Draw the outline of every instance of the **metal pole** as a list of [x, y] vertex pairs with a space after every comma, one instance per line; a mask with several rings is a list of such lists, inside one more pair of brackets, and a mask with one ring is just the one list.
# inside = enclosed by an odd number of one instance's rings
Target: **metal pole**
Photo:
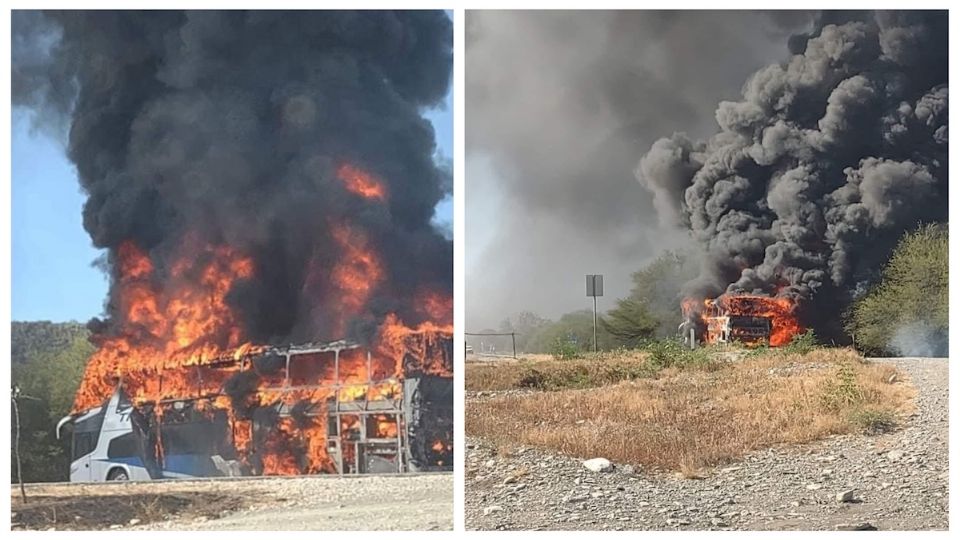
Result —
[[513, 358], [516, 359], [516, 350], [515, 337], [515, 333], [511, 332], [512, 346], [513, 354]]
[[16, 422], [15, 447], [15, 456], [17, 468], [18, 481], [20, 489], [22, 502], [26, 504], [26, 495], [22, 475], [20, 452], [20, 417], [18, 404], [16, 396], [12, 396], [12, 403], [14, 410]]
[[596, 353], [598, 352], [597, 339], [597, 305], [596, 296], [593, 296], [593, 336], [594, 352]]

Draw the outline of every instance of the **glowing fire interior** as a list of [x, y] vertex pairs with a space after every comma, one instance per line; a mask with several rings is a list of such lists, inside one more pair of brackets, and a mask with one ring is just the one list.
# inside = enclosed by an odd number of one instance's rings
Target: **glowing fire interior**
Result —
[[796, 315], [796, 302], [792, 297], [782, 296], [774, 297], [758, 295], [728, 293], [713, 299], [698, 300], [689, 298], [684, 300], [681, 306], [685, 317], [689, 320], [699, 321], [704, 330], [702, 338], [706, 343], [719, 343], [731, 341], [737, 341], [750, 345], [765, 343], [775, 347], [788, 344], [794, 336], [802, 332], [803, 328]]
[[[388, 314], [368, 347], [345, 345], [328, 349], [277, 349], [245, 340], [237, 316], [231, 310], [227, 297], [237, 284], [256, 278], [254, 260], [224, 245], [211, 245], [189, 235], [182, 242], [182, 254], [170, 268], [157, 269], [148, 254], [131, 241], [121, 244], [117, 252], [114, 300], [122, 316], [110, 332], [94, 337], [98, 349], [90, 360], [74, 402], [74, 413], [102, 405], [120, 383], [134, 406], [147, 409], [156, 418], [174, 413], [164, 405], [189, 400], [191, 409], [209, 417], [226, 417], [236, 458], [263, 474], [335, 473], [331, 454], [338, 451], [347, 462], [357, 447], [349, 441], [396, 439], [404, 428], [395, 408], [379, 414], [369, 414], [369, 407], [353, 407], [361, 412], [352, 415], [344, 404], [399, 401], [404, 379], [412, 374], [452, 377], [452, 360], [437, 343], [452, 339], [451, 299], [436, 291], [424, 291], [415, 310], [430, 321], [410, 329], [397, 316]], [[326, 298], [341, 312], [335, 331], [342, 332], [349, 318], [365, 312], [373, 290], [384, 278], [383, 264], [362, 230], [345, 223], [336, 223], [327, 232], [340, 252], [328, 278], [334, 295]], [[383, 184], [371, 174], [346, 163], [336, 170], [347, 191], [365, 199], [383, 202], [387, 194]], [[429, 449], [452, 450], [451, 437], [425, 443]], [[250, 411], [277, 410], [278, 417], [267, 422]], [[163, 441], [156, 441], [158, 456], [162, 458]], [[269, 424], [269, 431], [257, 428]], [[338, 437], [331, 443], [331, 432]]]

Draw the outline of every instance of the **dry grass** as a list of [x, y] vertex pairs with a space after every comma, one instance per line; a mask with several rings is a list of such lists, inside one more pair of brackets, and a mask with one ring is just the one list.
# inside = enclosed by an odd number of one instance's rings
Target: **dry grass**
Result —
[[508, 361], [467, 363], [465, 373], [465, 386], [467, 391], [495, 391], [520, 388], [532, 388], [542, 390], [555, 390], [567, 388], [585, 388], [609, 384], [653, 375], [645, 353], [631, 351], [613, 358], [603, 354], [582, 359], [564, 360], [555, 360], [546, 355], [539, 355], [535, 358], [526, 358], [515, 361]]
[[[481, 436], [506, 446], [521, 444], [549, 448], [565, 454], [585, 458], [602, 456], [617, 462], [677, 471], [694, 478], [705, 468], [729, 462], [749, 452], [778, 445], [804, 443], [836, 434], [887, 426], [909, 408], [913, 392], [892, 367], [864, 362], [853, 350], [820, 349], [803, 355], [772, 352], [725, 364], [711, 364], [711, 369], [663, 369], [654, 376], [586, 390], [567, 390], [498, 398], [471, 404], [467, 409], [466, 430], [469, 435]], [[506, 386], [518, 375], [513, 369], [500, 373], [483, 372], [481, 380], [485, 386]], [[468, 389], [471, 374], [467, 373]]]

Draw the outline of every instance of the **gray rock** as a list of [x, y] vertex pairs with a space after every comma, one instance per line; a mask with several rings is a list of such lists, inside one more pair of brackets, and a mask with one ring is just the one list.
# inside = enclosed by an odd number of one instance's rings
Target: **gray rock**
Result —
[[483, 516], [487, 516], [491, 514], [503, 511], [503, 506], [494, 505], [493, 506], [489, 506], [483, 509]]
[[594, 459], [587, 460], [583, 462], [583, 466], [589, 470], [593, 472], [608, 472], [613, 470], [613, 466], [610, 461], [604, 458], [592, 458]]
[[836, 525], [835, 529], [839, 531], [861, 531], [878, 530], [877, 527], [868, 522], [861, 522], [863, 523], [847, 524], [840, 524]]
[[837, 502], [845, 503], [854, 502], [854, 490], [847, 490], [837, 493], [835, 499], [836, 497]]

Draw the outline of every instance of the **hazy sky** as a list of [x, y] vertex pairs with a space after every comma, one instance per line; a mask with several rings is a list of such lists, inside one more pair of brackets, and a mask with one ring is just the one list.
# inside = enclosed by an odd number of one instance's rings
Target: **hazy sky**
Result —
[[738, 100], [744, 80], [760, 67], [788, 59], [788, 36], [809, 26], [811, 15], [799, 12], [514, 12], [469, 11], [466, 22], [466, 300], [467, 332], [495, 326], [503, 319], [525, 309], [549, 317], [593, 305], [585, 295], [584, 274], [605, 274], [605, 294], [598, 307], [605, 311], [630, 290], [630, 275], [663, 250], [684, 246], [685, 232], [660, 228], [650, 195], [633, 174], [641, 156], [656, 139], [683, 130], [694, 138], [707, 137], [718, 129], [713, 115], [720, 100]]
[[[66, 158], [63, 145], [43, 133], [31, 131], [30, 111], [19, 107], [13, 109], [12, 125], [12, 319], [17, 320], [85, 321], [101, 313], [107, 290], [107, 276], [92, 264], [102, 253], [95, 249], [82, 225], [81, 209], [86, 196], [81, 192], [74, 167]], [[435, 129], [439, 154], [448, 160], [452, 155], [452, 96], [448, 92], [444, 107], [426, 112], [424, 116], [430, 120]], [[436, 222], [452, 224], [452, 202], [446, 199], [437, 206]]]

